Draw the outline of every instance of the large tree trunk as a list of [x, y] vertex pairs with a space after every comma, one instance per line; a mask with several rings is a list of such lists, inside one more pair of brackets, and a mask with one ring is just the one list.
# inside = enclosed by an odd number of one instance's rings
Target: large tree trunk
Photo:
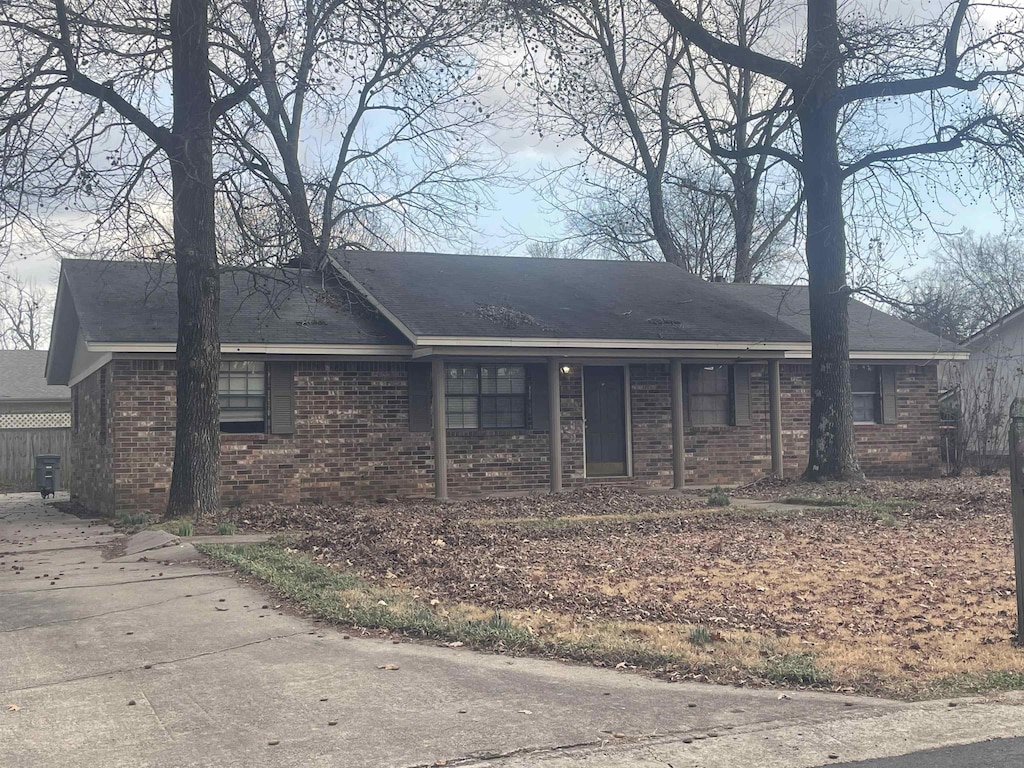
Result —
[[676, 265], [688, 273], [693, 271], [694, 265], [689, 264], [679, 248], [668, 221], [665, 206], [663, 186], [660, 178], [651, 178], [650, 173], [647, 180], [648, 200], [653, 234], [666, 262]]
[[734, 204], [735, 264], [734, 283], [751, 283], [753, 276], [752, 250], [754, 227], [758, 203], [757, 188], [749, 161], [740, 159], [732, 176]]
[[177, 274], [178, 316], [177, 362], [177, 412], [174, 460], [167, 515], [201, 519], [219, 509], [219, 462], [220, 446], [218, 381], [220, 361], [219, 313], [220, 287], [215, 245], [214, 189], [212, 149], [212, 102], [208, 58], [208, 0], [172, 0], [170, 7], [173, 93], [173, 125], [169, 153], [172, 182], [174, 250]]
[[808, 34], [806, 71], [815, 73], [797, 102], [803, 148], [803, 177], [807, 207], [806, 255], [808, 270], [812, 354], [810, 424], [808, 464], [803, 477], [809, 480], [860, 480], [863, 476], [856, 459], [854, 438], [849, 358], [848, 311], [849, 288], [846, 284], [846, 247], [842, 187], [842, 171], [838, 155], [837, 110], [829, 102], [838, 87], [839, 35], [836, 0], [808, 3]]

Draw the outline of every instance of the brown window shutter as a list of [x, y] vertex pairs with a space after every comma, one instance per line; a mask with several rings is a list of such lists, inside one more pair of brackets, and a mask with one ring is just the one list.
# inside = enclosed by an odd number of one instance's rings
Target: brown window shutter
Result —
[[408, 394], [409, 428], [410, 432], [430, 432], [432, 428], [431, 405], [431, 363], [409, 363], [407, 367], [408, 375]]
[[287, 362], [269, 362], [269, 415], [270, 427], [269, 432], [273, 434], [293, 434], [295, 430], [294, 383], [295, 364]]
[[549, 406], [550, 402], [547, 379], [547, 364], [540, 364], [530, 364], [526, 366], [529, 385], [530, 401], [530, 424], [532, 429], [539, 430], [549, 430], [550, 420]]
[[751, 422], [750, 393], [750, 365], [734, 365], [733, 370], [734, 426], [750, 426]]
[[882, 414], [882, 424], [896, 424], [898, 419], [896, 393], [896, 366], [880, 366]]

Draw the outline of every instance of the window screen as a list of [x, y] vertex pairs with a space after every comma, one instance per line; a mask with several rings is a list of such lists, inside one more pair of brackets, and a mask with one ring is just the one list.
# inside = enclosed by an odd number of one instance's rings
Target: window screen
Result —
[[853, 415], [855, 423], [880, 423], [880, 378], [877, 366], [867, 365], [851, 365], [851, 382], [853, 394]]
[[447, 367], [446, 388], [446, 420], [448, 428], [524, 428], [526, 424], [526, 371], [523, 365], [462, 365]]
[[692, 426], [702, 426], [729, 425], [732, 421], [732, 407], [730, 377], [730, 366], [718, 365], [689, 369], [688, 391], [689, 395], [689, 416]]
[[222, 361], [219, 376], [220, 419], [222, 432], [263, 432], [265, 423], [266, 401], [266, 383], [265, 364], [261, 361]]

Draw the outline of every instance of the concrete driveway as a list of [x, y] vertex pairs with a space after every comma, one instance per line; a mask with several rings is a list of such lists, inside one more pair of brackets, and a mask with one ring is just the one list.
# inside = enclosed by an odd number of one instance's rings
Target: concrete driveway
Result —
[[734, 688], [658, 682], [637, 675], [545, 661], [509, 658], [421, 644], [361, 638], [276, 610], [272, 598], [192, 559], [187, 545], [105, 560], [118, 536], [104, 524], [66, 516], [29, 494], [0, 496], [0, 766], [340, 766], [373, 768], [440, 765], [537, 766], [810, 766], [905, 753], [922, 748], [1024, 734], [1024, 711], [1010, 702], [911, 705], [861, 698]]

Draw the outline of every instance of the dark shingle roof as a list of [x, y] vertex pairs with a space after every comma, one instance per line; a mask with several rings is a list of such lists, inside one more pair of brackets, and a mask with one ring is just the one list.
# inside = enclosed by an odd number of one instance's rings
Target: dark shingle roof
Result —
[[44, 372], [47, 358], [47, 351], [20, 351], [5, 350], [0, 352], [0, 401], [21, 400], [40, 400], [71, 401], [70, 389], [65, 386], [47, 386]]
[[[857, 300], [850, 300], [849, 309], [850, 351], [933, 353], [954, 351], [958, 348], [956, 344], [932, 334], [908, 322], [895, 317]], [[748, 305], [782, 320], [788, 325], [810, 336], [809, 298], [807, 286], [721, 284], [710, 285], [711, 290]]]
[[[221, 280], [221, 337], [224, 344], [405, 344], [405, 340], [391, 325], [352, 294], [335, 285], [324, 285], [320, 274], [290, 269], [225, 270]], [[62, 269], [76, 309], [83, 334], [87, 342], [149, 343], [175, 343], [177, 333], [177, 294], [173, 264], [84, 260], [63, 260]]]
[[667, 263], [522, 258], [413, 253], [337, 252], [333, 258], [347, 273], [416, 336], [705, 341], [728, 342], [809, 342], [807, 334], [756, 308], [709, 291], [708, 284]]

